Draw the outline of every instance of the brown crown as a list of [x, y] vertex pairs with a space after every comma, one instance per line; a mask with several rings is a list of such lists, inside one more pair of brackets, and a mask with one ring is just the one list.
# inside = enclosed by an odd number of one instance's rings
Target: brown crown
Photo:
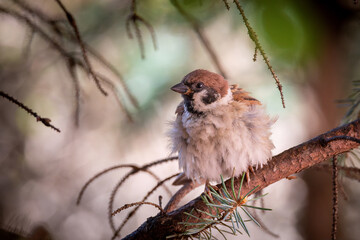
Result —
[[224, 79], [221, 75], [220, 75], [206, 70], [200, 69], [192, 71], [183, 78], [182, 82], [187, 85], [199, 82], [201, 82], [205, 85], [212, 88], [218, 92], [222, 97], [226, 95], [228, 90], [228, 81]]

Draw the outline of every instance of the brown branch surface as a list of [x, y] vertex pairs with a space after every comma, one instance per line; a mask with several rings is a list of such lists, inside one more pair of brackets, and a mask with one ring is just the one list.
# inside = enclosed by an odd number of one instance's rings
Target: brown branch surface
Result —
[[[322, 162], [332, 157], [350, 150], [360, 145], [360, 144], [353, 141], [345, 140], [332, 141], [325, 145], [323, 143], [325, 139], [335, 136], [343, 135], [360, 138], [360, 119], [330, 131], [299, 145], [289, 149], [274, 157], [267, 165], [251, 174], [251, 183], [242, 185], [242, 193], [246, 193], [258, 185], [258, 187], [254, 193], [278, 181], [291, 175], [302, 171], [314, 165]], [[138, 229], [123, 239], [164, 239], [168, 236], [178, 233], [182, 233], [186, 230], [186, 226], [178, 223], [186, 221], [187, 215], [183, 212], [189, 212], [193, 209], [198, 209], [204, 211], [208, 211], [207, 207], [199, 196], [182, 207], [165, 215], [158, 214], [157, 216], [148, 218]], [[208, 216], [198, 211], [193, 211], [192, 214], [200, 218], [207, 218]], [[239, 189], [240, 180], [236, 178], [235, 185], [235, 189]], [[230, 192], [231, 186], [231, 181], [227, 180], [226, 185]]]
[[332, 240], [336, 240], [337, 228], [338, 210], [338, 175], [337, 160], [337, 156], [334, 156], [333, 159], [333, 174], [332, 178], [333, 182], [333, 213], [332, 218], [333, 216], [332, 223], [332, 227], [331, 238]]

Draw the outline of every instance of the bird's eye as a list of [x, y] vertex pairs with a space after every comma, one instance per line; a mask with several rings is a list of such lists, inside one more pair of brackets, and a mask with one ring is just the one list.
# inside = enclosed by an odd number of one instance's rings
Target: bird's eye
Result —
[[196, 86], [196, 88], [199, 89], [203, 88], [204, 84], [200, 82], [201, 83], [197, 83]]

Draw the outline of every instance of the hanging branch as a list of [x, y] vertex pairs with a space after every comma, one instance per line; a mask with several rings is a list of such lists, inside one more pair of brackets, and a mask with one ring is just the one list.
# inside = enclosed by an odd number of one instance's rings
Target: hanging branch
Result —
[[[140, 207], [142, 205], [138, 205], [130, 212], [122, 222], [120, 226], [116, 230], [113, 235], [112, 239], [115, 239], [120, 233], [120, 232], [128, 221], [130, 220], [132, 216], [134, 216], [136, 212]], [[145, 202], [152, 193], [166, 182], [175, 177], [179, 174], [177, 173], [166, 178], [161, 181], [158, 182], [144, 197], [141, 202]], [[162, 197], [160, 195], [159, 197], [159, 205], [161, 208], [161, 201]], [[166, 211], [164, 210], [163, 210], [164, 212]]]
[[255, 46], [255, 51], [254, 58], [256, 61], [256, 56], [257, 50], [259, 51], [262, 56], [276, 83], [279, 90], [283, 107], [285, 108], [285, 103], [282, 88], [280, 81], [274, 71], [259, 41], [256, 33], [251, 26], [247, 18], [243, 9], [238, 0], [233, 0], [236, 5], [243, 19], [245, 25], [248, 31], [249, 36], [252, 41], [254, 42]]
[[[18, 6], [32, 15], [36, 17], [41, 21], [49, 25], [51, 30], [57, 35], [62, 38], [64, 37], [68, 40], [72, 42], [78, 43], [78, 39], [69, 32], [67, 32], [67, 29], [62, 27], [58, 25], [58, 21], [50, 18], [45, 14], [38, 9], [32, 7], [25, 2], [21, 0], [13, 0]], [[138, 104], [136, 99], [131, 93], [126, 85], [120, 72], [100, 54], [93, 48], [88, 44], [86, 42], [82, 42], [86, 52], [90, 53], [98, 62], [102, 64], [116, 76], [120, 83], [126, 94], [129, 98], [132, 104], [138, 109]]]
[[333, 205], [332, 224], [331, 239], [334, 240], [336, 240], [337, 227], [338, 211], [338, 171], [337, 160], [337, 156], [334, 156], [332, 165], [333, 169], [332, 183], [333, 185]]
[[139, 22], [144, 24], [149, 31], [151, 36], [155, 51], [157, 48], [157, 44], [156, 37], [154, 29], [150, 23], [143, 18], [137, 14], [136, 7], [136, 0], [132, 0], [130, 10], [131, 12], [126, 21], [126, 30], [128, 35], [130, 39], [133, 39], [133, 36], [131, 32], [131, 24], [133, 24], [134, 29], [136, 38], [137, 38], [139, 46], [142, 59], [146, 58], [145, 57], [145, 52], [142, 34], [140, 30], [139, 23]]
[[223, 0], [224, 3], [226, 8], [228, 9], [226, 10], [230, 10], [230, 6], [227, 0]]
[[36, 120], [42, 123], [46, 126], [51, 128], [56, 131], [60, 133], [61, 131], [50, 123], [51, 121], [52, 120], [48, 118], [44, 118], [39, 115], [31, 109], [16, 99], [4, 92], [0, 90], [0, 96], [1, 96], [23, 109], [28, 113], [34, 117], [36, 118]]
[[114, 211], [113, 207], [116, 193], [117, 193], [119, 189], [130, 176], [132, 176], [140, 171], [145, 171], [154, 166], [174, 160], [178, 159], [177, 155], [176, 157], [171, 157], [162, 159], [145, 165], [144, 166], [135, 168], [122, 178], [115, 186], [112, 191], [109, 199], [108, 210], [108, 218], [110, 225], [111, 228], [114, 232], [114, 237], [116, 237], [119, 230], [115, 228], [115, 224], [112, 217], [112, 212]]
[[134, 206], [146, 205], [150, 205], [155, 207], [157, 208], [162, 212], [160, 213], [164, 213], [164, 210], [158, 205], [154, 203], [150, 202], [134, 202], [136, 203], [127, 204], [126, 203], [123, 207], [119, 208], [112, 213], [112, 217], [113, 216], [121, 212], [121, 211]]
[[170, 157], [158, 160], [145, 165], [141, 167], [131, 164], [127, 164], [117, 165], [104, 170], [98, 173], [87, 181], [82, 187], [78, 196], [76, 204], [79, 205], [81, 201], [83, 195], [85, 191], [92, 182], [101, 176], [107, 173], [116, 169], [123, 168], [132, 168], [132, 170], [122, 178], [114, 188], [110, 196], [108, 209], [110, 210], [108, 212], [109, 222], [111, 227], [114, 232], [113, 239], [116, 238], [119, 233], [128, 220], [137, 211], [138, 207], [132, 212], [128, 216], [120, 226], [116, 228], [112, 217], [113, 209], [113, 204], [116, 194], [118, 190], [130, 176], [134, 175], [139, 172], [143, 171], [148, 173], [155, 178], [158, 182], [156, 186], [144, 197], [143, 201], [145, 201], [157, 188], [161, 186], [171, 195], [170, 191], [167, 187], [162, 184], [175, 176], [175, 175], [169, 177], [161, 181], [156, 175], [148, 169], [152, 167], [164, 163], [178, 159], [176, 155], [174, 157]]
[[224, 69], [219, 60], [210, 42], [207, 37], [203, 32], [202, 28], [196, 19], [184, 10], [180, 5], [177, 0], [171, 0], [171, 2], [182, 16], [186, 19], [193, 29], [197, 35], [199, 39], [209, 54], [212, 60], [220, 74], [225, 78], [227, 78], [227, 74], [225, 73]]
[[86, 64], [90, 74], [95, 82], [95, 83], [100, 91], [101, 91], [103, 95], [107, 96], [108, 95], [101, 85], [99, 80], [97, 76], [94, 72], [91, 65], [86, 52], [84, 44], [78, 29], [76, 22], [74, 18], [71, 14], [65, 7], [61, 1], [62, 0], [55, 0], [58, 4], [65, 14], [68, 21], [70, 25], [73, 29], [76, 37], [78, 41], [85, 63]]
[[[247, 192], [254, 188], [255, 186], [259, 186], [254, 193], [274, 183], [291, 175], [302, 171], [314, 165], [322, 162], [332, 157], [350, 150], [360, 145], [360, 144], [354, 141], [341, 139], [330, 142], [324, 146], [323, 143], [324, 139], [328, 139], [335, 136], [349, 136], [360, 139], [360, 119], [348, 124], [332, 130], [317, 137], [285, 151], [277, 155], [262, 168], [256, 170], [251, 176], [251, 182], [248, 184], [244, 184], [242, 191]], [[207, 208], [201, 197], [197, 197], [182, 207], [165, 215], [159, 215], [149, 218], [135, 231], [123, 239], [165, 239], [165, 237], [174, 234], [180, 234], [186, 231], [186, 227], [178, 223], [186, 221], [186, 216], [183, 212], [189, 212], [193, 209], [198, 209], [205, 212]], [[193, 214], [200, 219], [207, 219], [208, 215], [198, 212]], [[225, 182], [227, 190], [231, 192], [231, 181], [229, 180]], [[240, 183], [239, 179], [235, 179], [235, 188], [238, 189]], [[217, 186], [221, 189], [221, 184]]]
[[[76, 105], [75, 114], [75, 122], [78, 123], [79, 107], [79, 97], [78, 80], [76, 76], [74, 66], [79, 66], [87, 72], [87, 66], [82, 63], [82, 62], [75, 58], [68, 52], [63, 48], [61, 44], [57, 41], [42, 28], [28, 17], [16, 11], [5, 8], [0, 5], [0, 13], [7, 14], [24, 23], [29, 26], [32, 31], [37, 33], [57, 51], [60, 53], [64, 60], [66, 60], [67, 66], [74, 84], [75, 88]], [[20, 7], [21, 6], [26, 7], [26, 5], [20, 5], [23, 2], [18, 0], [14, 3], [18, 3]], [[29, 12], [36, 12], [33, 9]], [[40, 14], [39, 12], [39, 16], [43, 16]]]
[[[128, 119], [131, 121], [131, 117], [129, 112], [120, 99], [120, 95], [118, 95], [114, 83], [91, 69], [91, 65], [86, 64], [84, 56], [80, 59], [75, 55], [67, 51], [62, 40], [68, 41], [77, 45], [79, 45], [79, 40], [73, 27], [69, 21], [68, 22], [71, 27], [70, 29], [63, 24], [59, 24], [60, 21], [52, 18], [39, 9], [33, 7], [22, 0], [12, 0], [20, 9], [37, 19], [30, 18], [25, 14], [0, 6], [0, 13], [3, 12], [25, 23], [31, 31], [31, 36], [32, 38], [36, 32], [38, 34], [56, 50], [61, 54], [67, 65], [75, 90], [76, 105], [75, 106], [75, 124], [78, 125], [78, 118], [80, 111], [80, 106], [79, 97], [80, 89], [78, 84], [78, 80], [74, 74], [76, 67], [80, 67], [87, 74], [91, 75], [91, 70], [93, 74], [95, 74], [100, 83], [105, 83], [114, 94], [121, 108], [126, 114]], [[104, 66], [113, 74], [119, 82], [125, 94], [130, 100], [130, 101], [135, 108], [138, 108], [138, 104], [135, 98], [131, 93], [126, 85], [120, 72], [101, 55], [98, 52], [85, 42], [81, 41], [82, 46], [80, 46], [82, 53], [85, 51], [86, 57], [89, 59], [88, 55]], [[24, 48], [24, 55], [30, 51], [31, 37]], [[72, 69], [68, 68], [73, 65]]]
[[80, 112], [80, 87], [78, 78], [76, 72], [76, 65], [74, 61], [70, 58], [68, 61], [67, 67], [71, 78], [73, 81], [74, 88], [75, 92], [75, 119], [75, 126], [79, 126]]
[[[28, 17], [19, 13], [19, 12], [9, 9], [6, 8], [0, 5], [0, 13], [7, 14], [24, 23], [37, 33], [48, 43], [56, 50], [66, 59], [69, 58], [73, 58], [71, 54], [69, 53], [54, 39], [45, 31], [37, 24]], [[81, 62], [77, 61], [76, 62], [79, 66], [84, 67], [84, 66]]]
[[[92, 177], [84, 184], [79, 193], [76, 203], [78, 205], [80, 204], [82, 197], [85, 191], [92, 182], [101, 176], [111, 171], [122, 168], [132, 168], [133, 170], [133, 172], [143, 171], [148, 173], [152, 176], [158, 181], [160, 181], [160, 179], [154, 173], [149, 170], [148, 170], [146, 166], [142, 167], [139, 167], [135, 165], [131, 164], [120, 164], [122, 165], [117, 165], [106, 169], [98, 173]], [[164, 160], [159, 160], [161, 161], [156, 161], [155, 163], [159, 164], [164, 162]], [[165, 187], [164, 187], [167, 192], [171, 195], [171, 193], [169, 189]], [[176, 158], [173, 158], [169, 160], [172, 160]]]
[[[128, 87], [124, 81], [122, 74], [110, 63], [100, 54], [94, 49], [89, 45], [85, 43], [86, 48], [89, 53], [115, 75], [119, 81], [120, 84], [125, 93], [130, 100], [130, 101], [135, 108], [139, 109], [139, 105], [136, 99], [132, 93], [130, 91]], [[101, 76], [98, 77], [101, 79]], [[115, 88], [116, 87], [112, 84], [114, 87]]]

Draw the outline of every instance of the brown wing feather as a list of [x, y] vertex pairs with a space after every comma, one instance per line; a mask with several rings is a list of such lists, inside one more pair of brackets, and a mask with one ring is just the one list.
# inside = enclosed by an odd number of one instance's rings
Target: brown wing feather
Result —
[[232, 85], [230, 85], [230, 87], [233, 97], [234, 100], [240, 102], [244, 102], [250, 105], [254, 104], [259, 105], [261, 105], [260, 101], [250, 96], [248, 92], [244, 91], [242, 88], [238, 88], [238, 85], [236, 84]]

